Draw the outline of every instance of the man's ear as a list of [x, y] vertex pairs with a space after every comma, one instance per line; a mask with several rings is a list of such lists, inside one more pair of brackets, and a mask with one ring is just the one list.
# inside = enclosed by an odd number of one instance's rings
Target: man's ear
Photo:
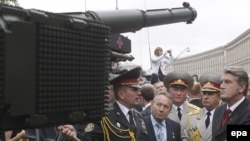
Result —
[[246, 85], [244, 84], [239, 84], [238, 91], [241, 93], [243, 93], [246, 88]]
[[124, 99], [124, 97], [126, 97], [125, 93], [127, 89], [124, 87], [123, 88], [119, 88], [118, 93], [118, 97], [120, 97], [120, 99]]

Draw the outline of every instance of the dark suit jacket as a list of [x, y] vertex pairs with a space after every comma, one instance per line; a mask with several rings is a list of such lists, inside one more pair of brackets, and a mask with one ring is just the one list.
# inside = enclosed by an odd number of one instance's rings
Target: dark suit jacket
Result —
[[[181, 130], [180, 125], [179, 123], [168, 118], [165, 119], [167, 130], [167, 141], [181, 141], [181, 137], [180, 132]], [[148, 134], [147, 135], [147, 140], [144, 141], [157, 141], [156, 138], [156, 137], [153, 126], [150, 116], [151, 115], [144, 117], [145, 124], [147, 129]]]
[[201, 108], [203, 108], [204, 107], [201, 100], [199, 99], [193, 99], [188, 102]]
[[138, 104], [139, 105], [135, 105], [133, 108], [140, 112], [142, 111], [142, 107]]
[[4, 141], [5, 139], [5, 132], [4, 131], [0, 131], [0, 141]]
[[[227, 140], [227, 126], [221, 127], [221, 122], [225, 111], [227, 107], [227, 104], [225, 103], [221, 105], [215, 110], [215, 111], [213, 119], [212, 130], [212, 141], [222, 141]], [[250, 108], [249, 103], [246, 98], [231, 114], [227, 123], [225, 124], [230, 125], [250, 125]]]
[[151, 114], [151, 106], [148, 106], [147, 108], [142, 111], [141, 112], [141, 113], [143, 117], [147, 116]]

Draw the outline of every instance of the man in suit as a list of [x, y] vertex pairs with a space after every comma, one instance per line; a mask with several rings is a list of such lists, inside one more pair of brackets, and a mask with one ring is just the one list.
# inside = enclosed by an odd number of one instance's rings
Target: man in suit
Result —
[[179, 141], [181, 140], [180, 131], [180, 123], [179, 123], [168, 118], [168, 114], [170, 113], [172, 106], [172, 99], [171, 95], [167, 94], [157, 94], [151, 104], [151, 114], [145, 117], [144, 118], [146, 127], [148, 132], [147, 136], [147, 140], [144, 141]]
[[248, 84], [249, 80], [248, 75], [245, 70], [241, 67], [237, 66], [230, 66], [226, 68], [225, 68], [222, 74], [221, 79], [220, 92], [221, 90], [221, 98], [225, 103], [221, 105], [215, 110], [214, 117], [217, 117], [213, 119], [212, 130], [212, 141], [222, 141], [227, 140], [227, 125], [249, 125], [250, 123], [250, 108], [249, 103], [245, 97], [247, 93], [248, 89]]
[[139, 104], [140, 87], [139, 82], [139, 78], [141, 70], [139, 66], [127, 71], [111, 80], [111, 84], [113, 85], [115, 98], [116, 99], [113, 105], [113, 109], [109, 110], [106, 115], [102, 117], [101, 123], [97, 124], [93, 123], [89, 123], [85, 128], [86, 129], [82, 129], [81, 128], [82, 132], [76, 132], [78, 131], [70, 126], [71, 125], [60, 126], [59, 129], [64, 137], [59, 136], [57, 140], [71, 140], [76, 137], [81, 140], [88, 141], [102, 141], [106, 140], [111, 141], [130, 141], [134, 140], [139, 141], [145, 141], [147, 132], [143, 118], [141, 114], [133, 108], [134, 105]]
[[246, 97], [248, 100], [249, 102], [250, 100], [250, 81], [249, 83], [248, 92], [246, 96]]
[[200, 108], [194, 105], [189, 103], [186, 99], [187, 99], [187, 94], [189, 90], [193, 87], [194, 80], [191, 75], [184, 71], [180, 71], [176, 70], [167, 74], [164, 79], [164, 84], [167, 89], [169, 93], [173, 98], [173, 102], [172, 109], [168, 117], [171, 119], [176, 121], [180, 123], [181, 127], [181, 133], [182, 139], [183, 139], [187, 138], [184, 133], [184, 129], [187, 125], [188, 113], [197, 110], [201, 109]]
[[203, 106], [201, 99], [201, 86], [199, 82], [194, 82], [194, 84], [192, 88], [188, 93], [189, 99], [189, 103], [190, 103], [199, 107], [202, 108]]
[[166, 89], [164, 85], [163, 81], [158, 81], [154, 83], [153, 82], [153, 86], [154, 86], [156, 90], [156, 94], [162, 91], [165, 91]]
[[141, 88], [140, 102], [140, 106], [141, 105], [143, 110], [141, 112], [142, 115], [145, 116], [146, 116], [151, 114], [151, 102], [153, 99], [155, 95], [156, 91], [156, 90], [152, 84], [144, 84]]
[[196, 140], [205, 141], [211, 141], [212, 137], [212, 122], [215, 109], [219, 106], [220, 100], [220, 75], [216, 73], [206, 73], [202, 75], [201, 76], [199, 80], [201, 86], [202, 100], [202, 104], [205, 106], [198, 111], [194, 111], [197, 113], [192, 112], [188, 114], [188, 123], [186, 128], [185, 129], [185, 133], [188, 137], [188, 141], [198, 141]]

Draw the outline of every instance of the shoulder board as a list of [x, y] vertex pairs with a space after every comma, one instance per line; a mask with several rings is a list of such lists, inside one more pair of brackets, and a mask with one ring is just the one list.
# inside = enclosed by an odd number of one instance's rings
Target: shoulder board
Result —
[[200, 113], [201, 110], [199, 108], [198, 110], [194, 110], [188, 113], [189, 116], [195, 115]]
[[137, 109], [133, 108], [132, 107], [133, 112], [138, 113], [140, 113]]
[[135, 115], [138, 116], [142, 117], [142, 116], [141, 112], [140, 112], [133, 108], [134, 109], [132, 109]]
[[192, 108], [196, 110], [199, 110], [201, 108], [197, 106], [190, 103], [187, 103], [188, 107]]

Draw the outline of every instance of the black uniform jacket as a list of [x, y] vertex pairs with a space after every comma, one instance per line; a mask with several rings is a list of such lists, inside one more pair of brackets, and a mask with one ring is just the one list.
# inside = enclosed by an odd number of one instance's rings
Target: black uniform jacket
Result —
[[[77, 125], [76, 128], [78, 132], [77, 135], [78, 138], [85, 141], [104, 141], [104, 137], [106, 140], [115, 141], [129, 141], [133, 140], [138, 141], [146, 141], [147, 130], [142, 116], [141, 113], [133, 109], [134, 117], [136, 125], [136, 133], [134, 133], [130, 130], [129, 123], [125, 116], [122, 112], [117, 103], [115, 102], [113, 105], [113, 109], [112, 109], [104, 116], [103, 117], [100, 123], [90, 123], [83, 125]], [[67, 140], [61, 135], [58, 135], [57, 140], [58, 141], [63, 141]]]

